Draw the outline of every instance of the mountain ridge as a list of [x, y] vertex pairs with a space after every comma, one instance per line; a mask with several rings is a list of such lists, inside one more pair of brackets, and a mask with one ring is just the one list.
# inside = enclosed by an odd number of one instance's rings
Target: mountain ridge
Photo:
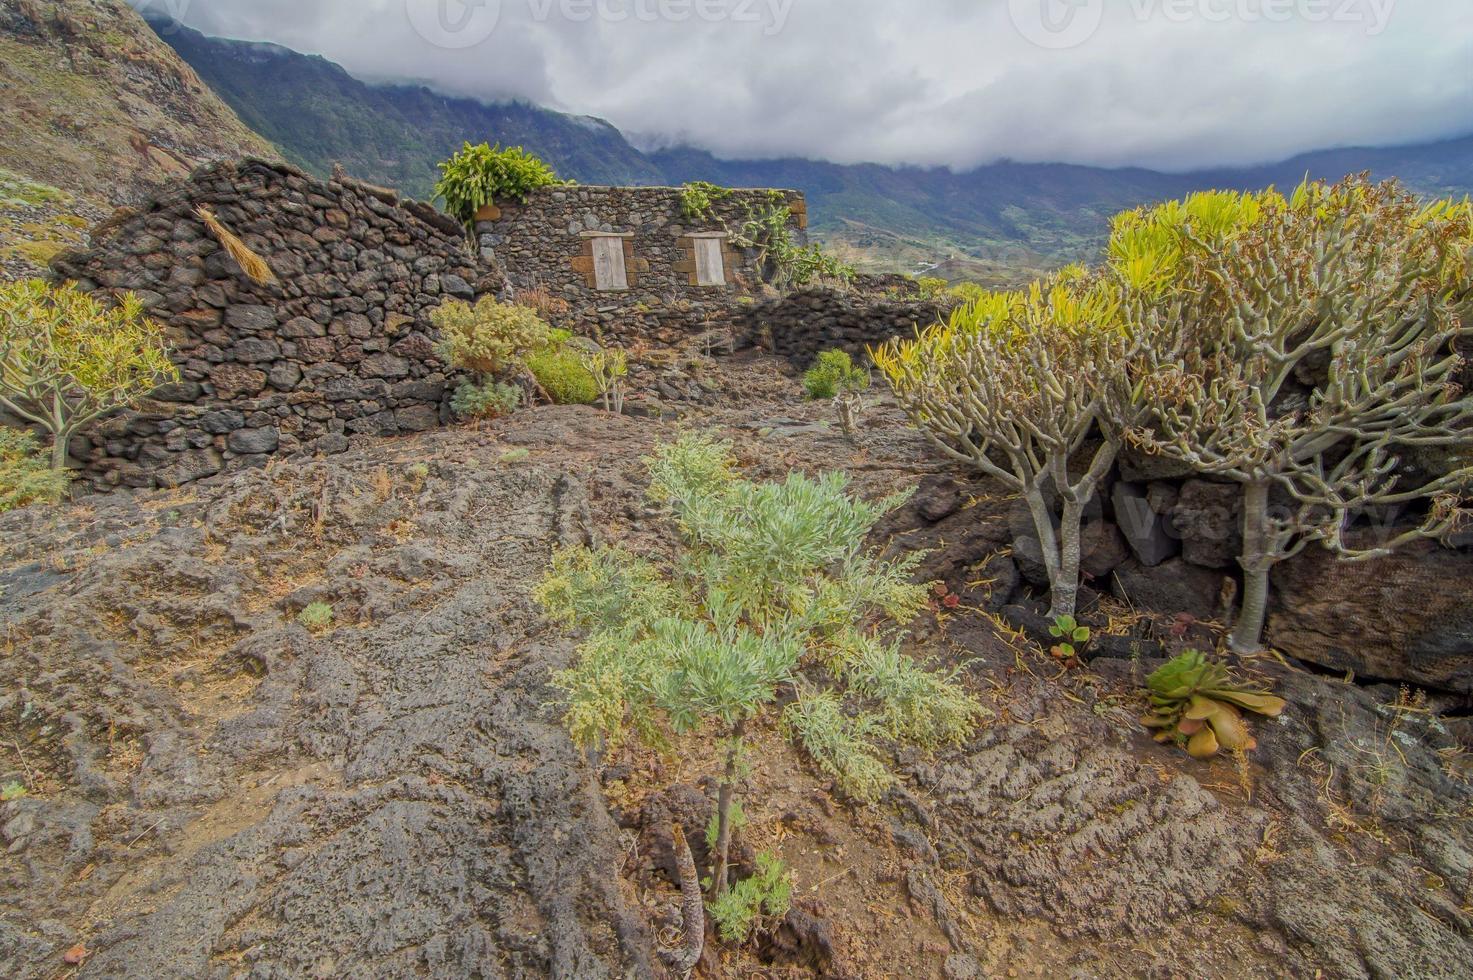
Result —
[[967, 171], [789, 159], [733, 161], [687, 146], [642, 152], [609, 122], [517, 102], [491, 103], [440, 94], [420, 84], [367, 84], [325, 58], [300, 54], [280, 45], [212, 38], [173, 22], [150, 21], [160, 35], [248, 125], [275, 143], [292, 162], [323, 175], [337, 162], [361, 177], [422, 197], [431, 196], [436, 164], [467, 140], [522, 145], [550, 162], [562, 175], [589, 184], [678, 184], [697, 179], [732, 186], [789, 186], [807, 194], [814, 236], [860, 265], [872, 269], [937, 270], [946, 277], [1001, 281], [1098, 254], [1112, 213], [1209, 187], [1242, 189], [1296, 183], [1306, 175], [1333, 180], [1366, 169], [1378, 177], [1400, 177], [1416, 192], [1436, 196], [1473, 194], [1473, 136], [1407, 147], [1320, 150], [1267, 166], [1170, 173], [1141, 168], [1100, 168], [1074, 164], [998, 162]]
[[249, 129], [182, 58], [159, 41], [141, 16], [121, 0], [0, 0], [0, 87], [5, 93], [6, 112], [0, 115], [0, 166], [29, 178], [112, 205], [134, 202], [203, 161], [226, 155], [275, 156], [274, 148]]

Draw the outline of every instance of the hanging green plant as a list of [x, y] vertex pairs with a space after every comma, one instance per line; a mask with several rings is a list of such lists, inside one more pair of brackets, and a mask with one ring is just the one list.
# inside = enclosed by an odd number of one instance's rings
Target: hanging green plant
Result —
[[446, 212], [469, 227], [474, 223], [477, 211], [498, 201], [524, 202], [529, 194], [539, 187], [566, 184], [547, 163], [519, 146], [506, 148], [485, 144], [473, 145], [467, 142], [460, 151], [439, 165], [441, 176], [435, 187], [435, 198], [444, 202]]

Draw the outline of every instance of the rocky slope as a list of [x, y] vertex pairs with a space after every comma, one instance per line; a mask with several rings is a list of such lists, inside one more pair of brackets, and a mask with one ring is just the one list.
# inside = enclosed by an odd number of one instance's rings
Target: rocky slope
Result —
[[265, 140], [250, 131], [124, 0], [0, 0], [0, 140], [0, 167], [88, 198], [115, 204], [130, 203], [208, 158], [277, 154]]
[[[909, 651], [958, 666], [992, 714], [973, 742], [938, 755], [897, 758], [905, 786], [876, 808], [851, 806], [772, 728], [753, 732], [758, 764], [745, 781], [748, 847], [777, 851], [796, 874], [796, 910], [746, 948], [710, 952], [697, 976], [923, 977], [1464, 976], [1473, 947], [1473, 793], [1450, 699], [1347, 684], [1265, 660], [1248, 663], [1292, 702], [1282, 723], [1259, 723], [1252, 759], [1199, 763], [1151, 743], [1137, 723], [1140, 679], [1152, 664], [1128, 653], [1068, 671], [987, 613], [1016, 594], [1005, 495], [937, 465], [891, 404], [875, 406], [858, 449], [843, 441], [775, 358], [712, 359], [689, 350], [656, 370], [705, 391], [669, 422], [611, 416], [591, 408], [532, 409], [495, 424], [368, 443], [329, 460], [302, 460], [211, 479], [180, 491], [121, 494], [0, 517], [0, 784], [21, 783], [27, 794], [0, 805], [0, 958], [17, 977], [56, 977], [77, 945], [82, 977], [466, 976], [541, 977], [660, 976], [655, 948], [679, 935], [679, 901], [668, 875], [670, 821], [705, 826], [718, 745], [697, 742], [665, 756], [631, 749], [597, 760], [576, 754], [561, 729], [550, 673], [567, 662], [571, 645], [539, 617], [528, 595], [554, 545], [600, 536], [658, 552], [671, 534], [644, 502], [642, 454], [683, 427], [714, 427], [734, 440], [743, 467], [765, 479], [798, 467], [845, 468], [866, 495], [925, 484], [881, 531], [894, 547], [929, 550], [924, 576], [944, 580], [963, 601], [920, 617]], [[333, 606], [332, 626], [314, 634], [296, 623], [298, 611], [314, 601]], [[1170, 626], [1114, 609], [1111, 622], [1173, 642]]]

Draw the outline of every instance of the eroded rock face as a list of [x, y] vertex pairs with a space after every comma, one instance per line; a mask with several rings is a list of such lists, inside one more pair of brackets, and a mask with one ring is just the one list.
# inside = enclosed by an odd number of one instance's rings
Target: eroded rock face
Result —
[[1275, 598], [1268, 626], [1269, 641], [1293, 656], [1337, 670], [1352, 670], [1362, 677], [1410, 682], [1469, 694], [1473, 688], [1473, 554], [1422, 541], [1370, 562], [1343, 562], [1321, 551], [1309, 551], [1296, 560], [1281, 565], [1274, 575]]
[[[560, 724], [548, 675], [568, 658], [568, 646], [548, 639], [528, 594], [554, 542], [586, 542], [582, 486], [559, 472], [498, 467], [492, 455], [431, 466], [427, 478], [388, 464], [387, 488], [361, 460], [233, 476], [209, 500], [155, 515], [124, 495], [97, 501], [94, 522], [42, 534], [49, 515], [39, 509], [5, 517], [0, 538], [0, 616], [25, 642], [0, 646], [0, 737], [24, 746], [38, 793], [0, 807], [7, 861], [0, 865], [0, 958], [12, 976], [51, 976], [63, 951], [85, 936], [93, 975], [114, 977], [293, 976], [649, 977], [651, 938], [617, 891], [621, 844], [588, 770]], [[325, 601], [335, 609], [333, 629], [312, 635], [294, 621], [306, 601]], [[50, 554], [94, 554], [88, 565], [57, 571]]]
[[970, 868], [971, 891], [1004, 916], [1046, 919], [1063, 936], [1130, 934], [1143, 937], [1200, 904], [1223, 887], [1244, 860], [1262, 820], [1236, 821], [1193, 778], [1178, 778], [1166, 784], [1120, 749], [1103, 747], [1082, 753], [1074, 739], [1048, 739], [1024, 725], [994, 727], [962, 753], [916, 770], [918, 781], [939, 797], [945, 822], [960, 833], [942, 849], [943, 868]]

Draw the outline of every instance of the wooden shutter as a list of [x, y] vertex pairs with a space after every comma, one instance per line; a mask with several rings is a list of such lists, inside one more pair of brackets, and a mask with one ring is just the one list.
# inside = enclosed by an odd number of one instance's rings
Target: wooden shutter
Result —
[[595, 285], [598, 290], [626, 290], [628, 285], [623, 239], [618, 237], [601, 237], [592, 239], [595, 277]]
[[694, 238], [696, 269], [696, 284], [702, 286], [721, 286], [726, 284], [722, 249], [723, 241], [718, 238]]

